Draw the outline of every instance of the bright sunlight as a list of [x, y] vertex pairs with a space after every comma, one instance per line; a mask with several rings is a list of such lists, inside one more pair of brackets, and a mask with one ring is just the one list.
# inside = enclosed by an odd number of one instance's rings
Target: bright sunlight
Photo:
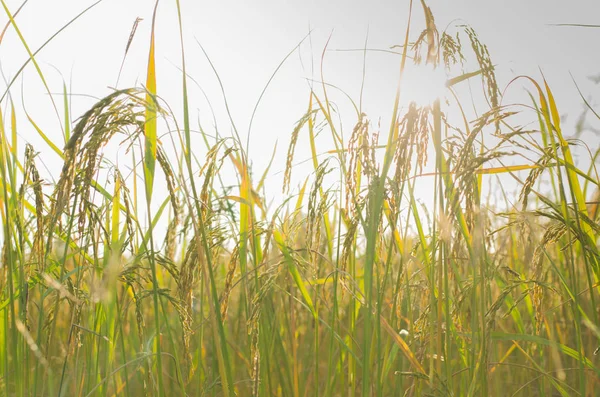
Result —
[[405, 101], [415, 102], [418, 107], [431, 105], [436, 99], [443, 98], [446, 92], [446, 85], [447, 77], [443, 67], [434, 67], [430, 64], [428, 65], [412, 65], [406, 68], [402, 83], [402, 96]]

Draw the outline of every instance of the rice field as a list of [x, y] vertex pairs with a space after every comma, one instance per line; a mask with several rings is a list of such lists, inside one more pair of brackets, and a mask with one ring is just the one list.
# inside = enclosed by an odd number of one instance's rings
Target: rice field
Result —
[[[148, 58], [145, 82], [110, 92], [82, 114], [69, 115], [71, 96], [53, 104], [64, 115], [63, 136], [41, 129], [32, 118], [18, 118], [9, 83], [0, 100], [0, 213], [2, 221], [0, 264], [0, 396], [595, 396], [600, 388], [600, 264], [598, 211], [599, 179], [595, 164], [600, 147], [584, 147], [561, 128], [561, 116], [549, 82], [541, 74], [516, 78], [528, 88], [528, 103], [507, 103], [503, 94], [516, 82], [497, 80], [492, 53], [468, 24], [441, 31], [425, 1], [405, 4], [412, 19], [424, 20], [424, 31], [406, 25], [403, 42], [391, 48], [398, 60], [397, 90], [389, 126], [361, 111], [360, 98], [347, 98], [355, 110], [354, 125], [341, 124], [330, 94], [339, 89], [318, 81], [306, 93], [306, 105], [290, 123], [290, 145], [283, 175], [252, 167], [245, 134], [234, 127], [231, 133], [210, 134], [190, 116], [189, 85], [194, 83], [186, 67], [186, 47], [180, 42], [182, 71], [171, 79], [180, 86], [182, 115], [174, 113], [156, 85], [155, 19], [149, 38]], [[405, 70], [416, 65], [445, 72], [443, 97], [402, 107]], [[52, 179], [42, 177], [40, 153], [51, 150], [62, 159]], [[301, 141], [309, 145], [311, 173], [298, 176], [296, 145]], [[34, 147], [19, 134], [23, 124], [33, 129], [45, 147]], [[45, 78], [25, 37], [18, 35], [30, 56], [26, 66]], [[18, 32], [19, 19], [4, 7], [9, 19], [6, 29]], [[268, 197], [266, 185], [281, 186], [281, 197]], [[124, 152], [117, 165], [109, 159], [112, 150]], [[427, 203], [419, 192], [425, 183], [429, 193]], [[136, 19], [126, 49], [136, 34]], [[582, 155], [591, 166], [582, 168]]]

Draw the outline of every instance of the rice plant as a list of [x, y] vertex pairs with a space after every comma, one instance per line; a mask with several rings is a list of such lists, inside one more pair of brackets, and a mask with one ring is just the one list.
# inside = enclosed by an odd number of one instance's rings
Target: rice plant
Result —
[[[600, 253], [597, 247], [599, 180], [594, 164], [599, 149], [589, 147], [592, 166], [585, 171], [574, 161], [575, 142], [563, 128], [551, 86], [542, 75], [518, 77], [530, 92], [528, 104], [505, 104], [502, 94], [516, 83], [497, 81], [492, 54], [471, 27], [462, 24], [440, 32], [425, 1], [407, 4], [412, 19], [424, 18], [424, 31], [414, 33], [409, 22], [402, 42], [392, 47], [398, 54], [398, 78], [390, 125], [382, 129], [355, 105], [354, 126], [341, 128], [326, 79], [306, 90], [306, 107], [291, 126], [284, 175], [253, 169], [244, 138], [233, 125], [231, 136], [192, 123], [188, 85], [193, 82], [186, 66], [180, 3], [176, 0], [181, 40], [181, 118], [176, 117], [156, 86], [155, 17], [152, 22], [145, 84], [112, 91], [71, 123], [65, 117], [64, 142], [38, 127], [33, 118], [18, 119], [9, 81], [0, 112], [0, 212], [2, 223], [0, 282], [0, 394], [8, 396], [173, 396], [368, 396], [595, 395], [599, 382], [600, 327], [598, 305]], [[428, 104], [404, 103], [404, 71], [412, 62], [445, 72], [445, 95]], [[17, 134], [22, 124], [32, 127], [63, 162], [54, 182], [41, 176], [38, 149]], [[313, 173], [297, 177], [303, 183], [293, 186], [298, 141], [309, 142]], [[44, 75], [9, 9], [6, 14], [46, 87]], [[267, 183], [281, 184], [283, 199], [274, 203], [265, 195]], [[424, 204], [418, 187], [429, 183], [431, 203]], [[119, 150], [127, 160], [115, 163], [106, 152]], [[504, 186], [499, 177], [510, 177], [519, 194]], [[129, 50], [139, 18], [126, 44]], [[461, 89], [470, 83], [478, 92]], [[521, 116], [536, 123], [520, 124]], [[198, 152], [198, 136], [205, 150]]]

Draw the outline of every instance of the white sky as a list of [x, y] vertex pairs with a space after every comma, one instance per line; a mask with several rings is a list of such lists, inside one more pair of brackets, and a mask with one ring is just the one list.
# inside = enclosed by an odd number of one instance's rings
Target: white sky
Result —
[[[281, 60], [312, 29], [312, 50], [308, 41], [280, 70], [259, 107], [252, 130], [250, 152], [256, 176], [261, 174], [277, 140], [279, 146], [268, 189], [272, 195], [279, 195], [290, 134], [296, 121], [306, 112], [309, 93], [306, 78], [319, 79], [320, 55], [331, 33], [330, 50], [363, 48], [368, 32], [368, 48], [386, 49], [403, 41], [409, 1], [305, 0], [207, 1], [181, 0], [188, 72], [205, 90], [216, 112], [221, 134], [227, 135], [231, 132], [216, 79], [196, 42], [200, 42], [210, 56], [223, 82], [236, 125], [245, 139], [251, 113], [262, 89]], [[542, 70], [555, 94], [561, 114], [567, 115], [565, 132], [567, 136], [582, 108], [582, 103], [568, 73], [573, 74], [586, 95], [598, 96], [600, 89], [586, 78], [600, 73], [599, 29], [549, 26], [558, 23], [600, 24], [600, 1], [516, 0], [429, 0], [438, 28], [456, 32], [455, 24], [469, 23], [488, 47], [497, 70], [499, 83], [502, 88], [516, 75], [527, 74], [539, 79]], [[37, 56], [52, 91], [62, 93], [62, 75], [73, 93], [103, 97], [114, 86], [132, 24], [136, 17], [143, 18], [129, 53], [119, 84], [120, 89], [145, 82], [150, 27], [154, 0], [105, 0], [62, 33]], [[157, 24], [158, 93], [181, 115], [180, 52], [175, 0], [160, 0]], [[369, 52], [366, 59], [366, 76], [363, 106], [376, 129], [380, 117], [382, 133], [386, 132], [397, 81], [398, 57], [383, 53]], [[35, 49], [74, 16], [93, 2], [88, 0], [29, 0], [16, 20], [31, 49]], [[20, 93], [30, 114], [51, 139], [60, 143], [60, 125], [33, 67], [29, 65], [10, 91], [21, 115]], [[363, 62], [363, 52], [328, 51], [324, 63], [325, 81], [341, 88], [358, 101], [360, 91]], [[13, 29], [9, 29], [0, 47], [0, 68], [9, 80], [28, 57]], [[32, 143], [45, 155], [40, 157], [57, 178], [60, 167], [57, 156], [47, 153], [32, 127], [21, 117], [18, 122], [21, 138]], [[200, 118], [205, 129], [212, 132], [210, 111], [199, 89], [190, 82], [193, 129]], [[356, 120], [348, 102], [332, 89], [331, 96], [341, 107], [346, 137]], [[72, 97], [73, 121], [94, 103], [94, 98]], [[423, 14], [419, 2], [415, 0], [413, 40], [423, 25]], [[296, 161], [307, 159], [309, 154], [306, 136], [301, 136]], [[525, 92], [516, 85], [511, 88], [511, 100], [527, 102]], [[594, 150], [598, 145], [598, 136], [587, 132], [586, 141]], [[309, 164], [298, 168], [297, 176], [304, 176], [311, 170]], [[7, 0], [7, 5], [13, 13], [22, 1]], [[0, 12], [0, 23], [6, 23], [6, 15]], [[333, 147], [319, 147], [320, 152]], [[205, 151], [199, 146], [199, 155]]]

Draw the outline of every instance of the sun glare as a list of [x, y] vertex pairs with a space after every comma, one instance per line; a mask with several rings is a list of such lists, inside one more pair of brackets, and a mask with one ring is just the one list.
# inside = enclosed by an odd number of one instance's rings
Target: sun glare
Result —
[[446, 93], [446, 85], [447, 77], [443, 67], [439, 67], [435, 68], [431, 65], [412, 65], [405, 70], [402, 84], [403, 88], [402, 96], [406, 102], [414, 102], [419, 106], [424, 106], [431, 105], [437, 98], [443, 98]]

